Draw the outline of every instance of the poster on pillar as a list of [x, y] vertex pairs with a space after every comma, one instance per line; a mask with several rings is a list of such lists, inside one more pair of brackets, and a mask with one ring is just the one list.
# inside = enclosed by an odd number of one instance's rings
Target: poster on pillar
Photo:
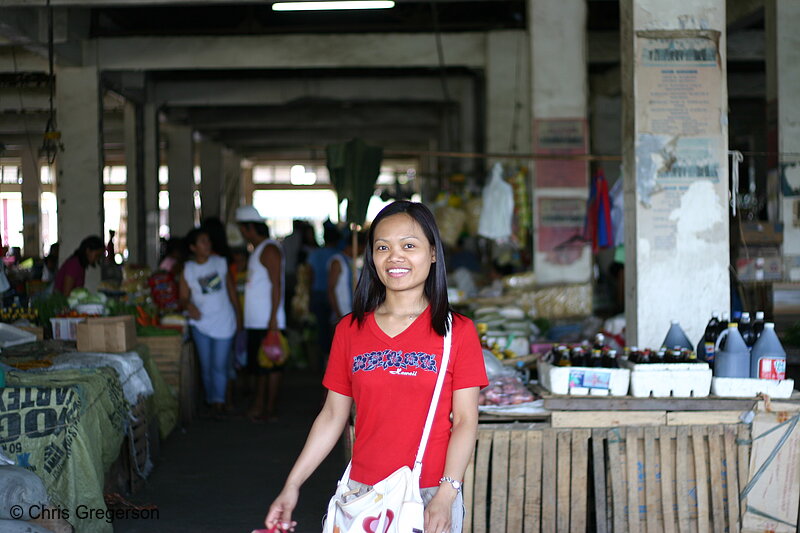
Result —
[[534, 268], [539, 282], [544, 284], [565, 283], [581, 283], [589, 280], [591, 273], [591, 252], [583, 236], [583, 231], [588, 193], [588, 166], [585, 158], [574, 158], [574, 156], [585, 156], [588, 150], [588, 122], [582, 118], [558, 118], [554, 119], [538, 119], [534, 121], [534, 153], [539, 156], [558, 156], [552, 159], [536, 158], [534, 177], [534, 239], [535, 243]]
[[[651, 250], [670, 253], [677, 251], [681, 221], [703, 206], [718, 205], [727, 191], [726, 143], [725, 126], [727, 105], [723, 105], [724, 74], [718, 49], [720, 32], [702, 30], [637, 32], [635, 55], [636, 59], [637, 130], [636, 143], [636, 184], [638, 201], [648, 209], [639, 214], [647, 220], [639, 220], [647, 227]], [[725, 214], [710, 210], [720, 218]]]
[[554, 265], [571, 265], [580, 259], [586, 247], [586, 242], [583, 238], [583, 228], [586, 211], [586, 199], [571, 197], [545, 197], [539, 196], [537, 200], [536, 208], [538, 227], [536, 251], [544, 255], [547, 262]]
[[563, 156], [563, 159], [537, 159], [535, 166], [535, 189], [552, 188], [588, 188], [587, 165], [586, 160], [571, 160], [568, 156], [585, 155], [588, 150], [587, 123], [586, 119], [571, 119], [539, 119], [534, 121], [534, 154], [538, 155]]

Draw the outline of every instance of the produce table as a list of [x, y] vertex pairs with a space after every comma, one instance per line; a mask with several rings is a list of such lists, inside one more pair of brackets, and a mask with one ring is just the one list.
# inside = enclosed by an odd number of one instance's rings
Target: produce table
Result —
[[[104, 533], [113, 531], [113, 526], [104, 519], [80, 519], [75, 511], [80, 505], [92, 509], [106, 509], [103, 497], [104, 475], [119, 455], [123, 441], [130, 430], [132, 403], [127, 397], [151, 384], [149, 397], [136, 396], [137, 404], [147, 403], [146, 411], [157, 415], [162, 436], [169, 433], [177, 421], [177, 403], [155, 367], [145, 348], [137, 351], [150, 379], [132, 388], [130, 381], [121, 382], [119, 370], [90, 360], [102, 360], [104, 354], [88, 354], [70, 353], [67, 344], [50, 342], [26, 345], [4, 352], [0, 360], [9, 363], [49, 356], [58, 365], [73, 365], [79, 368], [61, 369], [12, 370], [6, 373], [6, 387], [0, 390], [0, 449], [20, 465], [32, 470], [43, 480], [54, 506], [70, 511], [70, 522], [79, 532]], [[127, 357], [132, 360], [139, 360], [135, 352]], [[108, 362], [123, 357], [111, 355]], [[126, 379], [132, 379], [133, 372]]]

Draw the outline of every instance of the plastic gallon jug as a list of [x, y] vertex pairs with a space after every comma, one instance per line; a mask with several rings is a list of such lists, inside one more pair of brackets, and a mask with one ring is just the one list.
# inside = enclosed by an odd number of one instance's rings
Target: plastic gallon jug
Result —
[[693, 351], [694, 351], [694, 347], [681, 327], [678, 321], [673, 320], [666, 336], [662, 343], [662, 347], [673, 348], [677, 346]]
[[750, 351], [738, 330], [737, 323], [729, 323], [727, 328], [718, 338], [716, 342], [716, 354], [714, 364], [714, 374], [716, 377], [739, 378], [750, 378]]
[[764, 328], [756, 343], [751, 350], [750, 367], [750, 377], [762, 379], [781, 380], [785, 379], [786, 359], [786, 354], [775, 332], [774, 323], [765, 323]]

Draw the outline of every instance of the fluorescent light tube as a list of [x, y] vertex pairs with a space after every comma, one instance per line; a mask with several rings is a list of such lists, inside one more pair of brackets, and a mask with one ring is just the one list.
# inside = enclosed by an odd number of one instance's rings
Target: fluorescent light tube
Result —
[[309, 11], [332, 10], [382, 9], [394, 8], [395, 2], [390, 0], [351, 0], [347, 1], [341, 0], [330, 0], [328, 1], [299, 1], [277, 2], [272, 5], [273, 11]]

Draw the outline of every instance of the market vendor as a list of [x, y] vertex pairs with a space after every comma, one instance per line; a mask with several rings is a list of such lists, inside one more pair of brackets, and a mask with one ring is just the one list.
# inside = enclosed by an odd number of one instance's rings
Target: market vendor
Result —
[[54, 289], [68, 297], [74, 288], [84, 287], [86, 268], [90, 266], [96, 266], [105, 253], [105, 244], [99, 236], [93, 235], [87, 237], [80, 243], [79, 247], [61, 266], [56, 275], [54, 285]]

